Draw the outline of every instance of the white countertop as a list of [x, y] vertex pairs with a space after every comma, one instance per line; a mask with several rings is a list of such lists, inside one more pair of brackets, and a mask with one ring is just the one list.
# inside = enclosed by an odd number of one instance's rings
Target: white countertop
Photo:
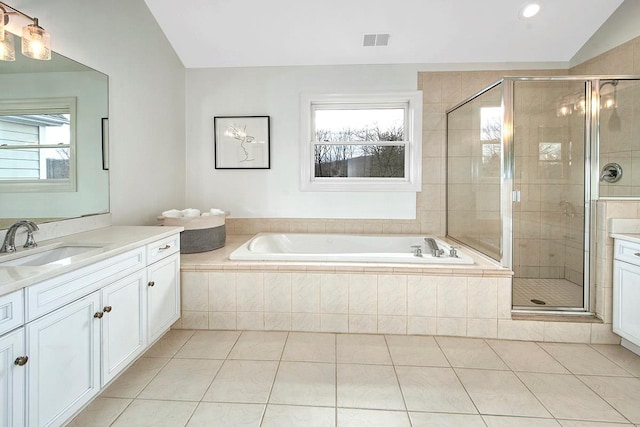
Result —
[[640, 244], [640, 234], [636, 233], [611, 233], [610, 236], [611, 237], [615, 239], [618, 239]]
[[[38, 248], [32, 249], [23, 249], [20, 245], [16, 253], [0, 255], [0, 262], [15, 258], [19, 254], [24, 255], [56, 245], [78, 245], [99, 246], [95, 250], [73, 257], [72, 262], [66, 265], [21, 266], [11, 267], [0, 267], [0, 296], [4, 295], [58, 275], [80, 268], [170, 236], [183, 230], [183, 227], [141, 226], [112, 226], [45, 241], [38, 241]], [[37, 234], [35, 236], [37, 242]]]

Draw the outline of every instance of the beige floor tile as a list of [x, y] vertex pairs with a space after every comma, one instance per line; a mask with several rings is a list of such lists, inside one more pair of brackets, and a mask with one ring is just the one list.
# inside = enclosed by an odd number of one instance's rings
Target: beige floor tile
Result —
[[487, 340], [487, 342], [499, 356], [509, 367], [512, 371], [531, 372], [554, 373], [568, 373], [568, 371], [557, 361], [552, 357], [535, 342], [496, 340]]
[[132, 401], [131, 399], [125, 399], [100, 397], [96, 399], [68, 424], [69, 427], [106, 427], [110, 426]]
[[312, 407], [298, 406], [274, 405], [268, 405], [263, 420], [262, 427], [335, 427], [335, 408]]
[[517, 373], [518, 377], [524, 382], [527, 387], [541, 402], [554, 417], [561, 419], [594, 421], [613, 422], [627, 422], [624, 418], [608, 404], [575, 377], [570, 375], [535, 373]]
[[259, 427], [265, 407], [265, 405], [253, 404], [213, 403], [201, 402], [198, 406], [186, 427]]
[[337, 337], [337, 359], [338, 363], [382, 364], [387, 365], [392, 364], [391, 360], [384, 336], [378, 335], [338, 334]]
[[137, 396], [144, 388], [171, 359], [167, 358], [142, 357], [133, 364], [102, 392], [101, 396], [106, 397], [133, 398]]
[[112, 426], [117, 427], [184, 427], [196, 408], [198, 402], [184, 402], [157, 400], [146, 400], [136, 399], [120, 416]]
[[490, 416], [484, 415], [483, 418], [488, 427], [558, 427], [561, 425], [554, 419], [533, 418], [523, 417], [495, 416]]
[[237, 331], [196, 331], [178, 352], [175, 356], [177, 358], [225, 359], [236, 342], [241, 333]]
[[412, 336], [388, 335], [386, 338], [391, 357], [394, 365], [423, 366], [448, 367], [450, 366], [443, 353], [433, 337], [421, 336]]
[[205, 401], [226, 402], [233, 403], [261, 403], [266, 404], [274, 381], [278, 366], [278, 361], [257, 361], [235, 360], [226, 360], [202, 399]]
[[581, 376], [580, 379], [589, 387], [605, 400], [630, 421], [634, 423], [640, 423], [640, 380], [635, 378], [603, 377], [599, 376]]
[[452, 367], [465, 368], [508, 370], [508, 368], [486, 342], [482, 339], [466, 338], [444, 337], [437, 337], [436, 340], [441, 348]]
[[404, 410], [405, 407], [393, 366], [342, 364], [337, 364], [337, 405], [340, 407], [374, 409]]
[[327, 333], [310, 333], [290, 332], [282, 358], [282, 360], [292, 361], [315, 362], [330, 362], [335, 363], [336, 357], [336, 335]]
[[486, 427], [480, 415], [456, 414], [446, 414], [422, 412], [409, 412], [413, 427]]
[[277, 404], [302, 405], [325, 406], [335, 406], [336, 400], [336, 365], [332, 363], [291, 362], [281, 361], [269, 402]]
[[194, 359], [172, 359], [157, 375], [141, 393], [138, 397], [144, 399], [182, 400], [190, 401], [199, 401], [213, 380], [223, 361], [216, 360]]
[[527, 389], [513, 372], [470, 369], [455, 369], [457, 375], [480, 413], [490, 415], [504, 415], [530, 417], [546, 417], [551, 418], [551, 414], [545, 409], [531, 392]]
[[619, 345], [592, 345], [593, 348], [620, 366], [636, 377], [640, 377], [640, 356]]
[[249, 331], [244, 331], [241, 335], [228, 357], [231, 359], [259, 360], [280, 360], [287, 337], [287, 332], [271, 332]]
[[144, 357], [173, 357], [188, 340], [196, 332], [192, 330], [177, 330], [171, 329], [148, 350], [144, 353]]
[[442, 412], [477, 414], [477, 410], [456, 375], [453, 369], [436, 367], [413, 367], [397, 366], [396, 371], [408, 410], [413, 411]]
[[389, 411], [375, 410], [353, 409], [337, 408], [337, 425], [340, 427], [360, 427], [364, 426], [371, 427], [409, 427], [411, 426], [407, 412], [401, 411]]
[[630, 376], [629, 373], [595, 350], [588, 345], [584, 344], [552, 343], [539, 343], [541, 347], [562, 364], [570, 371], [575, 374], [588, 375], [621, 376]]

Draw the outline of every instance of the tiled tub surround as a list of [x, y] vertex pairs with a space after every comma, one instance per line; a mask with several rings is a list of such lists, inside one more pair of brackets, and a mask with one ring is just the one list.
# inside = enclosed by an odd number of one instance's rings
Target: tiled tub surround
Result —
[[315, 263], [235, 262], [228, 259], [229, 254], [252, 236], [228, 236], [226, 247], [219, 250], [197, 254], [186, 254], [181, 257], [182, 318], [174, 325], [174, 329], [255, 330], [462, 336], [542, 341], [598, 343], [618, 343], [620, 339], [611, 333], [611, 324], [511, 320], [511, 272], [477, 255], [475, 266], [426, 266], [361, 263]]

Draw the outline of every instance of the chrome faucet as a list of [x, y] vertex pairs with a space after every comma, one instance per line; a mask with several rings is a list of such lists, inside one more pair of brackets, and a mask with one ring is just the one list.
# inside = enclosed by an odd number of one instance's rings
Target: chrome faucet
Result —
[[439, 257], [443, 255], [444, 254], [444, 250], [439, 248], [436, 242], [433, 238], [425, 238], [424, 240], [426, 245], [429, 249], [430, 250], [433, 257]]
[[33, 236], [33, 232], [39, 230], [38, 226], [34, 222], [26, 220], [22, 220], [17, 222], [10, 226], [6, 233], [2, 247], [0, 249], [0, 253], [10, 253], [16, 251], [15, 242], [15, 237], [17, 230], [21, 227], [25, 227], [27, 230], [27, 238], [23, 248], [32, 248], [38, 246]]

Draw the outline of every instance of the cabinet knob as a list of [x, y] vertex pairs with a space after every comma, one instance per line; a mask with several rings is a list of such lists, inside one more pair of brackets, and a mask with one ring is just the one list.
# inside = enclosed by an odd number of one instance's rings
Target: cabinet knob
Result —
[[101, 319], [103, 317], [104, 313], [102, 312], [96, 312], [93, 317], [99, 319]]
[[28, 356], [20, 356], [15, 359], [14, 364], [17, 366], [23, 366], [27, 363], [29, 359]]
[[640, 252], [636, 252], [635, 254], [634, 252], [634, 255], [640, 257]]
[[112, 311], [112, 306], [105, 306], [103, 309], [104, 312], [108, 313]]
[[150, 281], [149, 283], [148, 281], [148, 286], [151, 287], [155, 286], [155, 282], [154, 281]]

